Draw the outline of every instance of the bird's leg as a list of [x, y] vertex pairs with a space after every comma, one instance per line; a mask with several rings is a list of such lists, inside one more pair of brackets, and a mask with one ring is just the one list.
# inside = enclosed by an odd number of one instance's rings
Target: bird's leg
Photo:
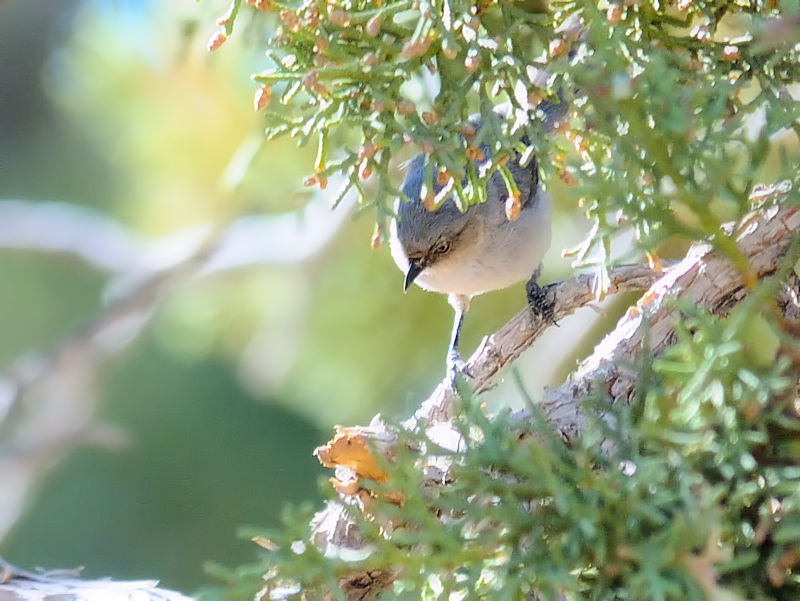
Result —
[[541, 264], [534, 272], [525, 287], [528, 304], [535, 315], [548, 322], [554, 325], [558, 325], [554, 318], [555, 299], [555, 295], [548, 293], [548, 287], [540, 287], [537, 281], [541, 271]]
[[462, 371], [465, 365], [464, 361], [460, 356], [458, 349], [458, 343], [460, 330], [463, 320], [463, 310], [457, 308], [455, 311], [454, 320], [451, 335], [450, 343], [447, 354], [447, 366], [448, 372]]
[[452, 375], [458, 372], [464, 372], [465, 364], [458, 351], [458, 344], [463, 317], [469, 306], [469, 297], [461, 295], [450, 294], [448, 300], [454, 310], [454, 318], [446, 361], [448, 373]]

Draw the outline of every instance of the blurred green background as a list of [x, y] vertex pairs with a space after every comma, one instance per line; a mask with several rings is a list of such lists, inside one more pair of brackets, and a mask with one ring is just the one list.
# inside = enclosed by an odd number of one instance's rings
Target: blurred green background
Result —
[[[297, 149], [288, 138], [261, 145], [261, 120], [253, 111], [251, 73], [266, 67], [261, 44], [272, 21], [251, 11], [237, 22], [237, 33], [218, 51], [209, 55], [204, 47], [227, 3], [218, 1], [0, 0], [0, 362], [7, 367], [0, 385], [0, 556], [25, 567], [65, 568], [84, 564], [88, 577], [159, 578], [165, 586], [191, 591], [207, 581], [202, 565], [210, 559], [232, 567], [253, 557], [252, 544], [235, 536], [241, 525], [275, 526], [284, 503], [320, 499], [318, 482], [325, 475], [310, 453], [330, 436], [332, 424], [366, 423], [377, 411], [398, 418], [409, 415], [442, 377], [452, 312], [443, 298], [416, 290], [401, 294], [402, 280], [385, 247], [371, 252], [372, 214], [345, 219], [330, 241], [301, 260], [254, 260], [248, 266], [200, 275], [178, 274], [136, 313], [138, 326], [106, 343], [96, 336], [89, 345], [75, 343], [106, 306], [134, 286], [125, 265], [104, 269], [101, 259], [114, 260], [113, 244], [92, 229], [74, 236], [94, 249], [94, 260], [64, 251], [55, 241], [70, 233], [71, 219], [58, 220], [60, 206], [109, 219], [158, 260], [157, 245], [147, 243], [206, 224], [219, 229], [242, 215], [283, 215], [315, 203], [330, 204], [333, 189], [322, 193], [301, 186], [313, 163], [313, 149]], [[595, 314], [587, 311], [541, 339], [520, 365], [532, 393], [561, 376], [599, 335]], [[474, 301], [461, 344], [465, 354], [524, 305], [522, 285]], [[545, 282], [567, 274], [558, 251], [579, 241], [586, 224], [564, 212], [557, 214], [553, 248], [546, 262]], [[493, 404], [521, 403], [521, 392], [508, 383], [487, 399]], [[52, 226], [39, 230], [5, 217], [8, 206]], [[39, 379], [14, 391], [15, 378], [38, 369]], [[36, 363], [34, 352], [50, 356], [60, 348], [55, 365]], [[295, 239], [274, 237], [263, 244], [294, 245]]]

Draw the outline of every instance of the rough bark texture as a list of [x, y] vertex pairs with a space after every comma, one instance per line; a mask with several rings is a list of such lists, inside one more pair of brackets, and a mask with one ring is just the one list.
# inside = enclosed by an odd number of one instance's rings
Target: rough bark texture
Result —
[[193, 599], [180, 593], [157, 587], [157, 581], [132, 581], [86, 580], [78, 578], [75, 571], [35, 573], [17, 568], [0, 559], [0, 601], [189, 601]]
[[[660, 277], [645, 266], [624, 266], [612, 272], [609, 293], [650, 288], [561, 386], [546, 390], [541, 404], [546, 417], [566, 442], [581, 434], [586, 425], [579, 399], [599, 385], [604, 387], [609, 402], [628, 402], [635, 391], [635, 359], [644, 352], [653, 355], [662, 352], [673, 340], [676, 315], [669, 300], [683, 298], [713, 313], [724, 313], [746, 296], [749, 284], [727, 259], [706, 245], [693, 247], [685, 258]], [[316, 451], [323, 464], [336, 469], [336, 484], [342, 503], [331, 502], [312, 521], [313, 541], [323, 552], [335, 548], [339, 554], [350, 550], [356, 553], [365, 545], [357, 527], [349, 518], [345, 505], [361, 505], [369, 493], [360, 486], [358, 478], [382, 479], [379, 464], [367, 454], [371, 448], [390, 458], [397, 444], [395, 433], [377, 416], [368, 427], [340, 428], [334, 441]], [[35, 574], [14, 568], [0, 559], [0, 601], [62, 601], [66, 598], [111, 601], [144, 601], [155, 598], [171, 601], [190, 601], [179, 593], [157, 588], [154, 581], [121, 582], [80, 580], [73, 575]], [[750, 284], [775, 272], [789, 250], [798, 255], [797, 233], [800, 229], [800, 208], [771, 207], [756, 213], [735, 235], [739, 248], [748, 261]], [[495, 386], [502, 367], [515, 360], [549, 324], [524, 309], [481, 345], [467, 362], [468, 384], [476, 394]], [[422, 429], [440, 445], [458, 449], [458, 433], [448, 425], [459, 399], [452, 381], [445, 380], [403, 426]], [[592, 276], [581, 275], [547, 287], [555, 302], [554, 314], [556, 321], [597, 298]], [[354, 572], [339, 580], [339, 585], [349, 600], [368, 601], [390, 586], [398, 573], [392, 565], [382, 569]], [[800, 331], [800, 279], [791, 273], [776, 300], [790, 326]], [[432, 461], [425, 466], [425, 486], [444, 486], [448, 482], [447, 467]], [[521, 412], [516, 419], [525, 420], [527, 416]]]
[[[684, 259], [659, 277], [645, 266], [622, 267], [612, 272], [609, 293], [648, 288], [646, 292], [562, 385], [545, 391], [541, 404], [545, 416], [564, 441], [568, 442], [581, 434], [587, 424], [579, 401], [601, 385], [609, 402], [629, 402], [635, 391], [637, 357], [659, 354], [674, 341], [676, 315], [671, 301], [680, 298], [716, 314], [724, 314], [745, 297], [750, 285], [776, 271], [789, 250], [798, 255], [797, 233], [800, 229], [800, 208], [771, 206], [757, 212], [732, 234], [750, 269], [745, 278], [727, 258], [706, 245], [693, 246]], [[492, 336], [485, 340], [467, 362], [468, 385], [477, 394], [490, 389], [497, 383], [500, 370], [519, 356], [549, 324], [525, 308]], [[458, 405], [454, 382], [445, 380], [403, 426], [407, 428], [424, 428], [428, 436], [446, 448], [458, 448], [458, 433], [447, 425]], [[332, 503], [313, 520], [314, 540], [321, 549], [331, 548], [356, 550], [362, 545], [360, 536], [341, 505]], [[360, 466], [365, 464], [363, 456], [351, 460], [347, 452], [337, 456], [328, 444], [316, 452], [325, 466], [336, 468], [337, 486], [343, 503], [358, 505], [367, 493], [359, 486]], [[392, 432], [377, 415], [368, 427], [340, 428], [337, 435], [345, 448], [374, 448], [390, 459], [396, 440]], [[548, 289], [555, 299], [555, 319], [559, 319], [596, 299], [591, 276], [577, 276], [570, 280], [551, 285]], [[339, 583], [349, 599], [370, 599], [391, 584], [393, 571], [389, 566], [377, 579], [367, 572], [355, 572]], [[797, 277], [790, 275], [777, 301], [787, 318], [800, 324], [800, 290]], [[447, 485], [447, 467], [431, 462], [425, 466], [427, 486]], [[522, 411], [514, 417], [523, 421], [528, 417]]]
[[[545, 414], [562, 437], [568, 440], [581, 433], [585, 424], [578, 404], [580, 399], [593, 390], [596, 385], [602, 385], [610, 402], [629, 401], [635, 391], [636, 378], [635, 359], [644, 351], [656, 356], [673, 342], [677, 315], [670, 300], [684, 298], [713, 314], [724, 314], [747, 295], [747, 286], [741, 274], [729, 260], [706, 245], [699, 245], [692, 248], [684, 259], [655, 283], [635, 306], [631, 307], [612, 332], [607, 335], [561, 386], [546, 390], [542, 404]], [[738, 246], [747, 258], [752, 277], [761, 279], [775, 272], [800, 227], [800, 209], [773, 207], [755, 216], [742, 227], [737, 238]]]
[[[485, 338], [467, 362], [466, 373], [470, 374], [469, 383], [475, 395], [485, 392], [497, 386], [501, 370], [517, 358], [552, 324], [526, 308], [519, 312], [495, 333], [489, 337]], [[553, 318], [556, 322], [597, 300], [598, 293], [595, 275], [590, 274], [580, 274], [568, 280], [545, 286], [546, 293], [554, 300]], [[644, 265], [620, 266], [610, 272], [610, 282], [605, 294], [645, 290], [653, 284], [661, 274]], [[452, 416], [453, 402], [457, 397], [452, 381], [445, 379], [421, 406], [414, 418], [429, 421], [447, 420]]]

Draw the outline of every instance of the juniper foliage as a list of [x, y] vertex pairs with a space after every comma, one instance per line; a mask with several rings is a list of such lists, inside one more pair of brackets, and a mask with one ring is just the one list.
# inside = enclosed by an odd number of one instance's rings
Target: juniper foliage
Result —
[[[723, 223], [742, 221], [751, 210], [755, 185], [787, 180], [787, 202], [797, 203], [800, 52], [800, 3], [796, 0], [689, 0], [553, 1], [365, 0], [250, 1], [278, 24], [265, 49], [273, 65], [253, 77], [272, 97], [265, 110], [268, 136], [288, 135], [319, 147], [308, 183], [322, 185], [336, 172], [357, 192], [363, 206], [376, 210], [376, 239], [383, 239], [397, 192], [391, 167], [409, 143], [428, 156], [423, 199], [434, 204], [434, 178], [464, 205], [482, 200], [485, 178], [472, 162], [481, 143], [489, 144], [492, 169], [501, 169], [510, 153], [538, 154], [544, 186], [567, 185], [565, 193], [597, 224], [590, 237], [575, 253], [577, 261], [608, 268], [612, 235], [630, 229], [641, 249], [654, 255], [665, 240], [708, 241], [739, 268], [752, 291], [729, 315], [715, 315], [681, 304], [676, 343], [661, 357], [637, 357], [640, 380], [631, 405], [609, 407], [602, 396], [585, 402], [602, 414], [569, 449], [539, 419], [524, 433], [504, 415], [488, 419], [473, 400], [466, 401], [459, 421], [466, 447], [457, 453], [436, 449], [452, 461], [451, 479], [444, 487], [422, 487], [418, 455], [400, 454], [389, 467], [390, 481], [374, 488], [402, 494], [402, 504], [374, 499], [369, 519], [354, 511], [370, 547], [363, 557], [325, 557], [309, 540], [308, 515], [287, 512], [285, 530], [268, 534], [276, 546], [259, 564], [242, 569], [222, 595], [248, 598], [257, 591], [306, 599], [327, 593], [341, 596], [336, 579], [353, 570], [395, 567], [399, 575], [385, 597], [402, 599], [541, 599], [792, 600], [800, 597], [800, 410], [797, 399], [798, 335], [774, 302], [779, 287], [792, 275], [799, 252], [795, 241], [780, 272], [758, 283]], [[543, 99], [559, 103], [559, 90], [569, 114], [554, 138], [543, 134], [538, 106]], [[234, 0], [224, 26], [229, 36], [246, 8]], [[527, 118], [505, 120], [491, 109], [507, 101]], [[402, 445], [431, 447], [419, 434], [400, 432]], [[482, 113], [484, 128], [471, 132], [466, 119], [474, 110]]]
[[257, 589], [261, 598], [315, 599], [338, 594], [337, 580], [357, 570], [398, 569], [400, 575], [382, 599], [530, 599], [795, 600], [800, 593], [797, 553], [800, 542], [800, 473], [796, 395], [797, 370], [783, 354], [774, 361], [752, 359], [749, 330], [740, 322], [751, 309], [746, 303], [721, 322], [687, 305], [677, 344], [662, 357], [642, 367], [641, 396], [631, 405], [608, 407], [604, 398], [586, 399], [588, 414], [598, 416], [571, 448], [564, 445], [541, 416], [523, 428], [506, 414], [488, 418], [473, 399], [465, 402], [457, 422], [464, 443], [457, 453], [439, 448], [420, 435], [401, 431], [401, 448], [422, 449], [452, 462], [447, 484], [433, 488], [423, 481], [420, 454], [402, 451], [387, 467], [391, 480], [374, 488], [367, 518], [352, 505], [351, 512], [369, 546], [360, 556], [325, 556], [309, 541], [308, 514], [286, 511], [283, 531], [258, 533], [276, 546], [264, 554], [264, 562], [241, 570], [224, 596], [232, 598], [250, 597]]

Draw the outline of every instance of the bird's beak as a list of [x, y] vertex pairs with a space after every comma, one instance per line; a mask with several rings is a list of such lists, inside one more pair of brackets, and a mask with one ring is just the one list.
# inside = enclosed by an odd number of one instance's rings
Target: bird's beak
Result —
[[417, 262], [410, 262], [408, 270], [405, 275], [404, 286], [404, 292], [407, 292], [408, 289], [417, 277], [423, 270], [423, 267]]

